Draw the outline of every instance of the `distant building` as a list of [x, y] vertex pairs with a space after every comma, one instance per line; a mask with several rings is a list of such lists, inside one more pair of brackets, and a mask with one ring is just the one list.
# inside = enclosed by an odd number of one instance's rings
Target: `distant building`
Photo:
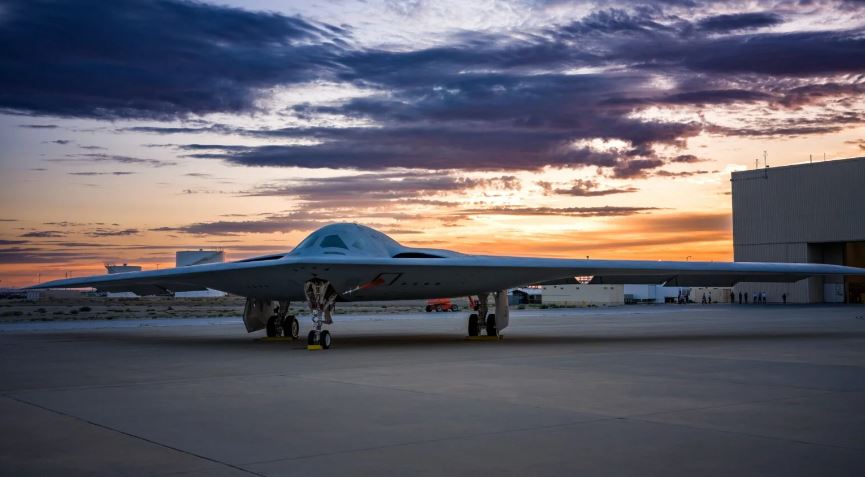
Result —
[[624, 287], [625, 302], [629, 304], [638, 303], [652, 304], [677, 303], [680, 297], [685, 296], [690, 302], [701, 303], [703, 294], [710, 298], [712, 303], [729, 303], [731, 288], [727, 287], [666, 287], [662, 285], [642, 284], [633, 285], [627, 284]]
[[509, 305], [542, 304], [542, 287], [531, 286], [527, 287], [519, 288], [508, 290], [508, 301]]
[[[108, 274], [114, 274], [132, 272], [141, 272], [143, 267], [135, 265], [129, 265], [125, 263], [121, 265], [105, 264], [105, 267]], [[136, 298], [139, 296], [132, 292], [108, 292], [105, 297], [112, 298]]]
[[[220, 250], [208, 250], [201, 249], [189, 251], [176, 251], [176, 267], [181, 267], [201, 265], [217, 263], [223, 263], [225, 259], [224, 251]], [[208, 290], [181, 292], [175, 292], [175, 297], [219, 297], [226, 296], [226, 293], [217, 290], [207, 289]]]
[[[740, 171], [732, 173], [733, 235], [735, 261], [766, 261], [823, 263], [865, 267], [865, 162], [864, 157], [860, 158]], [[768, 302], [781, 302], [784, 293], [790, 303], [846, 302], [865, 303], [865, 278], [816, 277], [790, 284], [768, 283], [740, 283], [734, 288], [737, 298], [739, 291], [753, 297], [754, 293], [766, 292]]]
[[55, 299], [63, 299], [78, 298], [86, 295], [86, 293], [79, 290], [71, 289], [43, 289], [35, 290], [29, 289], [24, 291], [26, 294], [26, 300], [35, 301]]
[[624, 285], [580, 284], [558, 284], [554, 285], [543, 285], [542, 290], [542, 303], [548, 305], [571, 306], [612, 306], [624, 304]]
[[142, 266], [130, 265], [123, 263], [125, 264], [119, 265], [109, 264], [105, 264], [105, 267], [108, 274], [113, 274], [131, 272], [138, 272], [142, 271]]

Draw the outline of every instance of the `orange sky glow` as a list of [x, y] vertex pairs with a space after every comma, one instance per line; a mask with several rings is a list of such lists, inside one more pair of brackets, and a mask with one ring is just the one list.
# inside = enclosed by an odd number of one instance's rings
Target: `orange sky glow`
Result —
[[[104, 31], [92, 31], [76, 10], [59, 7], [49, 14], [24, 1], [0, 13], [0, 32], [16, 46], [0, 54], [0, 287], [21, 287], [53, 279], [104, 273], [104, 263], [141, 265], [145, 269], [172, 267], [178, 249], [223, 249], [230, 260], [289, 250], [314, 229], [332, 222], [358, 222], [381, 230], [403, 244], [479, 254], [579, 258], [732, 261], [730, 173], [755, 167], [774, 166], [861, 156], [865, 151], [864, 13], [855, 6], [818, 2], [810, 9], [782, 2], [711, 2], [640, 9], [627, 2], [513, 2], [508, 9], [449, 1], [394, 10], [389, 2], [359, 2], [317, 7], [307, 2], [229, 2], [229, 6], [169, 1], [159, 10], [145, 3], [106, 2], [89, 15], [106, 19]], [[223, 23], [252, 25], [243, 37], [213, 26]], [[78, 31], [77, 37], [49, 40], [53, 31]]]

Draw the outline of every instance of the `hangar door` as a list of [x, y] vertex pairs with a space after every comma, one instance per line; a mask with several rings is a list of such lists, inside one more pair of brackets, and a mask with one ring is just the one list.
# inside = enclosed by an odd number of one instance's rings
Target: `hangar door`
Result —
[[[865, 267], [865, 242], [846, 242], [844, 249], [844, 265], [859, 267]], [[845, 277], [846, 301], [849, 303], [865, 303], [865, 277]]]

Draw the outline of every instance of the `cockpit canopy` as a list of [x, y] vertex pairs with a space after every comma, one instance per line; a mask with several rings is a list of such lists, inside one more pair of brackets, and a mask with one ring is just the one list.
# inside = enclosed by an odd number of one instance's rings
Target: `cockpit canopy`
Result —
[[366, 256], [400, 258], [439, 258], [461, 255], [454, 252], [444, 250], [424, 249], [405, 247], [383, 233], [368, 227], [351, 223], [339, 223], [325, 226], [312, 233], [293, 249], [288, 255], [295, 256], [319, 256], [323, 255], [346, 256]]

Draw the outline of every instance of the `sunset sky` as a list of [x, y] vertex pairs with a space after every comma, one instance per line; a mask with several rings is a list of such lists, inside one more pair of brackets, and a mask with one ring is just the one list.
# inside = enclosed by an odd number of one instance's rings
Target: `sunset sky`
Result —
[[767, 151], [770, 166], [865, 156], [865, 1], [752, 1], [574, 2], [550, 0], [408, 1], [390, 0], [307, 2], [264, 0], [203, 3], [172, 0], [0, 1], [0, 287], [30, 285], [38, 280], [103, 273], [104, 262], [139, 264], [146, 269], [173, 266], [176, 249], [219, 247], [232, 259], [288, 250], [318, 226], [342, 220], [372, 225], [405, 244], [475, 253], [564, 257], [732, 260], [730, 172], [752, 167]]

